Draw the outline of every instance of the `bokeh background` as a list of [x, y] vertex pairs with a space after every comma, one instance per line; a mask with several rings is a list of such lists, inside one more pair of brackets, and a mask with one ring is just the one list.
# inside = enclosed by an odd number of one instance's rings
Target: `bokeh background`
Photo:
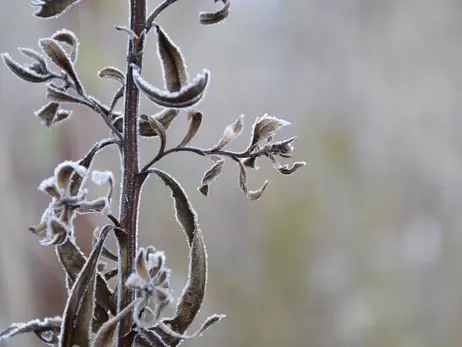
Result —
[[[159, 22], [182, 49], [192, 76], [206, 67], [213, 73], [210, 88], [200, 107], [206, 118], [193, 144], [207, 148], [219, 139], [225, 126], [245, 113], [246, 131], [230, 148], [240, 150], [248, 143], [253, 119], [265, 113], [292, 122], [277, 135], [280, 140], [297, 134], [295, 160], [307, 160], [308, 166], [289, 177], [281, 176], [268, 162], [260, 161], [261, 170], [249, 173], [249, 186], [257, 189], [266, 178], [273, 181], [260, 201], [248, 202], [238, 187], [238, 169], [229, 161], [224, 175], [212, 186], [210, 197], [204, 197], [195, 190], [212, 162], [192, 154], [174, 154], [159, 164], [182, 182], [200, 217], [200, 222], [208, 248], [210, 265], [208, 291], [202, 311], [192, 330], [211, 313], [227, 313], [228, 318], [187, 346], [255, 347], [259, 346], [362, 347], [454, 347], [462, 344], [462, 215], [459, 210], [462, 197], [462, 3], [458, 0], [232, 0], [231, 15], [224, 24], [206, 28], [198, 25], [197, 12], [214, 9], [213, 1], [180, 1], [166, 11]], [[0, 221], [0, 326], [7, 327], [10, 322], [61, 314], [65, 300], [64, 278], [52, 248], [39, 246], [38, 239], [26, 229], [38, 221], [49, 199], [36, 188], [63, 159], [79, 160], [95, 141], [108, 135], [99, 117], [76, 105], [72, 119], [53, 129], [46, 129], [32, 113], [46, 102], [43, 87], [15, 79], [3, 65], [0, 69]], [[0, 16], [0, 50], [22, 61], [16, 47], [37, 48], [37, 40], [65, 27], [74, 31], [81, 39], [78, 70], [87, 90], [107, 104], [118, 86], [115, 82], [98, 80], [95, 72], [108, 64], [124, 69], [126, 34], [114, 31], [114, 25], [126, 25], [127, 1], [85, 0], [57, 20], [32, 19], [29, 1], [2, 1]], [[142, 246], [152, 244], [167, 252], [169, 266], [173, 269], [172, 285], [178, 297], [187, 275], [187, 249], [185, 238], [174, 219], [168, 189], [153, 178], [143, 190], [140, 226]], [[77, 219], [79, 244], [88, 253], [93, 228], [104, 220], [87, 216]], [[149, 39], [144, 72], [156, 86], [162, 81], [153, 38]], [[115, 149], [108, 149], [98, 156], [93, 168], [118, 172], [119, 160]], [[188, 128], [185, 114], [170, 128], [169, 144], [178, 143]], [[41, 346], [36, 337], [17, 337], [1, 346]], [[157, 139], [142, 142], [142, 159], [144, 163], [157, 152]], [[142, 106], [145, 113], [156, 113], [156, 107], [143, 98]], [[104, 188], [89, 186], [92, 193], [105, 192]], [[151, 10], [157, 2], [149, 1]]]

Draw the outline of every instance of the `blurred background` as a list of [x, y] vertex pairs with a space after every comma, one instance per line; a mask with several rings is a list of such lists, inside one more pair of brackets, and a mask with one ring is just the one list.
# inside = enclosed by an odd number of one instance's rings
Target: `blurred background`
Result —
[[[221, 137], [224, 127], [245, 113], [246, 131], [229, 149], [242, 150], [248, 143], [254, 118], [266, 113], [292, 122], [278, 134], [277, 140], [297, 135], [295, 160], [307, 160], [308, 166], [289, 177], [281, 176], [267, 161], [259, 161], [260, 170], [249, 172], [249, 186], [256, 190], [266, 178], [272, 182], [260, 201], [248, 202], [238, 188], [238, 168], [229, 161], [224, 174], [212, 187], [208, 198], [195, 190], [212, 161], [186, 153], [170, 155], [159, 165], [181, 181], [199, 215], [208, 250], [210, 265], [207, 298], [191, 333], [210, 313], [225, 313], [229, 316], [197, 340], [184, 343], [189, 346], [254, 347], [258, 346], [363, 347], [454, 347], [462, 344], [462, 214], [459, 209], [462, 195], [462, 2], [455, 0], [251, 0], [232, 0], [230, 16], [225, 23], [210, 28], [198, 25], [198, 12], [215, 9], [213, 1], [178, 1], [158, 21], [184, 53], [191, 76], [208, 67], [212, 74], [210, 87], [200, 107], [204, 114], [204, 123], [192, 144], [203, 147], [211, 146]], [[19, 81], [2, 65], [0, 72], [0, 205], [0, 327], [7, 327], [11, 322], [61, 314], [65, 303], [64, 277], [52, 247], [42, 247], [26, 228], [38, 222], [50, 199], [36, 188], [62, 160], [79, 160], [95, 142], [109, 134], [99, 117], [76, 105], [71, 120], [49, 130], [32, 113], [46, 103], [44, 86]], [[117, 82], [98, 80], [95, 72], [109, 64], [125, 70], [126, 34], [114, 31], [114, 25], [126, 25], [127, 1], [85, 0], [56, 20], [33, 19], [29, 1], [3, 1], [0, 16], [0, 50], [25, 63], [15, 47], [37, 48], [37, 40], [65, 27], [74, 31], [81, 40], [78, 70], [87, 91], [107, 104], [118, 87]], [[153, 178], [143, 191], [140, 225], [141, 245], [165, 250], [173, 272], [172, 285], [178, 298], [187, 275], [187, 248], [184, 236], [174, 219], [169, 189]], [[105, 222], [100, 217], [80, 216], [77, 221], [79, 246], [88, 253], [94, 227]], [[147, 46], [144, 75], [155, 85], [163, 85], [153, 36]], [[111, 147], [98, 156], [93, 168], [112, 171], [120, 178], [118, 152]], [[169, 130], [169, 145], [178, 144], [188, 128], [186, 115], [181, 114]], [[142, 162], [149, 160], [157, 152], [158, 140], [142, 141]], [[1, 346], [41, 346], [34, 336], [21, 336]], [[148, 114], [159, 111], [143, 97], [142, 110]], [[106, 189], [88, 185], [92, 194], [104, 193]], [[156, 6], [156, 1], [149, 1], [150, 10]]]

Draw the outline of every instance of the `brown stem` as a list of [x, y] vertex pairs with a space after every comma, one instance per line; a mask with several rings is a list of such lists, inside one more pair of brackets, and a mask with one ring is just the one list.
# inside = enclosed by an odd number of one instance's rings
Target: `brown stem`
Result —
[[[125, 99], [122, 154], [122, 186], [120, 200], [120, 226], [128, 234], [119, 237], [119, 266], [118, 289], [117, 311], [121, 312], [134, 298], [134, 292], [130, 291], [125, 287], [125, 283], [133, 268], [133, 261], [136, 255], [138, 234], [137, 228], [138, 212], [140, 193], [140, 184], [136, 177], [139, 171], [139, 155], [138, 146], [139, 126], [138, 122], [139, 106], [139, 92], [133, 80], [132, 69], [133, 64], [142, 69], [142, 54], [143, 46], [142, 41], [135, 37], [130, 37], [128, 45], [127, 67], [125, 93]], [[146, 23], [146, 0], [130, 0], [130, 29], [140, 38]], [[132, 324], [132, 318], [129, 314], [120, 322], [117, 333], [118, 339], [116, 346], [121, 347], [130, 347], [131, 343], [127, 339], [123, 339], [130, 331]]]

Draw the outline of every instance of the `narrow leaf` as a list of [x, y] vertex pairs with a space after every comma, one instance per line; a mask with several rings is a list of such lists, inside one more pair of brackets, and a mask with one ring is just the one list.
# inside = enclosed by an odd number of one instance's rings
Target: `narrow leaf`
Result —
[[45, 18], [56, 17], [64, 12], [69, 9], [72, 5], [81, 0], [38, 0], [30, 3], [34, 6], [41, 6], [34, 14], [36, 16], [41, 18]]
[[117, 81], [123, 85], [125, 85], [125, 79], [126, 81], [125, 75], [122, 71], [114, 67], [109, 66], [100, 70], [97, 75], [101, 78], [112, 79], [116, 80]]
[[300, 168], [306, 166], [306, 162], [302, 161], [303, 162], [296, 162], [289, 166], [290, 165], [282, 165], [278, 167], [277, 168], [280, 173], [284, 175], [290, 175]]
[[134, 339], [134, 343], [133, 346], [136, 347], [168, 347], [162, 339], [157, 333], [152, 330], [151, 330], [140, 328], [136, 329], [137, 333]]
[[50, 102], [35, 112], [35, 116], [37, 116], [45, 126], [50, 127], [53, 123], [53, 121], [57, 113], [59, 108], [59, 104], [58, 103]]
[[222, 174], [224, 170], [224, 166], [225, 162], [223, 158], [212, 156], [211, 158], [215, 161], [214, 165], [207, 171], [205, 173], [203, 178], [201, 182], [201, 186], [197, 189], [204, 195], [208, 195], [209, 188], [210, 186], [213, 182], [215, 180]]
[[101, 232], [98, 241], [93, 248], [90, 254], [76, 280], [69, 295], [64, 312], [59, 347], [72, 347], [75, 345], [82, 347], [88, 346], [90, 338], [91, 326], [94, 308], [94, 299], [96, 283], [97, 266], [99, 257], [108, 233], [113, 229], [111, 225], [106, 225]]
[[[179, 112], [178, 110], [166, 108], [160, 112], [152, 116], [149, 116], [142, 114], [139, 119], [140, 135], [144, 137], [154, 137], [159, 135], [152, 127], [147, 117], [154, 118], [161, 123], [164, 129], [168, 129], [172, 121], [175, 119]], [[123, 116], [118, 116], [113, 122], [114, 127], [121, 132], [123, 131]]]
[[266, 114], [261, 117], [258, 117], [253, 125], [251, 142], [249, 146], [248, 150], [251, 151], [255, 148], [262, 142], [270, 138], [278, 131], [285, 126], [290, 125], [290, 123], [284, 120], [269, 116]]
[[239, 136], [241, 135], [243, 128], [243, 121], [244, 115], [240, 115], [236, 120], [235, 122], [231, 124], [226, 127], [223, 135], [219, 142], [211, 149], [213, 150], [219, 150], [223, 148], [233, 140]]
[[36, 72], [31, 69], [20, 64], [12, 59], [9, 54], [3, 53], [1, 55], [5, 63], [12, 72], [18, 77], [26, 81], [34, 83], [39, 83], [48, 81], [53, 78], [51, 74], [47, 73], [48, 74], [41, 74]]
[[187, 85], [189, 78], [183, 56], [179, 48], [171, 40], [168, 36], [162, 29], [160, 26], [156, 25], [158, 49], [157, 53], [162, 64], [164, 82], [166, 90], [173, 92], [177, 92], [181, 90], [181, 88]]
[[138, 299], [133, 301], [128, 305], [117, 315], [106, 322], [99, 330], [93, 340], [90, 346], [93, 347], [113, 347], [114, 333], [118, 323], [132, 310], [133, 306], [137, 304], [142, 299]]
[[181, 143], [177, 146], [179, 147], [183, 147], [187, 145], [194, 137], [198, 131], [200, 126], [202, 122], [203, 116], [201, 112], [199, 111], [189, 111], [188, 114], [188, 119], [190, 119], [190, 123], [188, 131]]
[[204, 25], [211, 25], [219, 23], [228, 17], [229, 15], [230, 0], [227, 0], [221, 9], [215, 12], [201, 12], [199, 16], [200, 23]]
[[49, 71], [47, 63], [45, 59], [41, 54], [34, 50], [29, 48], [18, 48], [19, 52], [23, 54], [23, 55], [32, 59], [34, 59], [37, 64], [37, 68], [34, 69], [37, 73], [42, 74], [49, 74]]
[[46, 38], [39, 40], [39, 44], [45, 54], [60, 68], [66, 73], [67, 73], [74, 83], [77, 92], [82, 95], [84, 94], [83, 86], [81, 84], [76, 72], [73, 64], [70, 58], [67, 54], [63, 48], [56, 40], [49, 38]]
[[[188, 328], [196, 316], [201, 306], [204, 297], [207, 278], [207, 259], [205, 246], [201, 232], [198, 225], [197, 216], [191, 205], [185, 192], [179, 183], [172, 177], [163, 171], [156, 169], [151, 169], [146, 173], [154, 173], [160, 177], [164, 183], [171, 189], [174, 202], [174, 207], [176, 214], [176, 218], [186, 235], [190, 249], [188, 281], [183, 290], [180, 301], [177, 306], [174, 318], [165, 322], [171, 325], [174, 331], [181, 334]], [[169, 341], [165, 341], [168, 346], [172, 345]], [[179, 341], [176, 337], [172, 340]]]
[[51, 38], [57, 41], [62, 42], [66, 44], [71, 48], [70, 57], [73, 63], [74, 62], [76, 61], [78, 55], [79, 41], [75, 34], [71, 31], [66, 29], [62, 29], [53, 34]]
[[246, 196], [249, 200], [255, 200], [259, 199], [270, 183], [270, 181], [266, 180], [260, 189], [256, 190], [248, 190], [247, 183], [247, 179], [246, 168], [242, 162], [241, 160], [237, 160], [240, 169], [239, 184], [240, 188], [242, 189]]
[[54, 317], [52, 318], [46, 318], [42, 320], [33, 320], [26, 323], [14, 323], [6, 329], [0, 332], [0, 341], [3, 341], [15, 336], [15, 335], [33, 332], [44, 342], [48, 344], [53, 345], [57, 343], [62, 321], [61, 317]]
[[196, 104], [202, 99], [209, 81], [209, 71], [204, 69], [202, 73], [197, 76], [191, 83], [185, 86], [180, 90], [176, 92], [163, 91], [149, 84], [140, 74], [139, 68], [133, 65], [133, 78], [138, 88], [153, 102], [161, 106], [172, 108], [187, 108]]
[[156, 119], [152, 117], [147, 117], [147, 119], [153, 131], [157, 133], [159, 135], [161, 143], [159, 148], [158, 153], [156, 156], [156, 159], [163, 155], [166, 145], [167, 137], [165, 129], [161, 123]]
[[161, 329], [163, 329], [165, 333], [171, 336], [171, 337], [183, 340], [187, 340], [194, 339], [202, 335], [204, 332], [206, 330], [213, 324], [217, 322], [226, 317], [226, 315], [221, 315], [215, 314], [215, 315], [208, 317], [206, 320], [198, 330], [198, 331], [191, 335], [187, 335], [179, 334], [170, 329], [165, 323], [161, 322], [160, 325]]
[[80, 104], [89, 105], [88, 102], [78, 97], [69, 94], [51, 85], [49, 85], [47, 89], [47, 92], [46, 97], [51, 101], [59, 103], [76, 103]]

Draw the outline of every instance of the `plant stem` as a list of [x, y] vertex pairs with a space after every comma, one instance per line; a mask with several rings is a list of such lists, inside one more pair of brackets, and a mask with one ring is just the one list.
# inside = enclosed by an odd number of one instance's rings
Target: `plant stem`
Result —
[[[133, 80], [132, 71], [132, 63], [142, 69], [142, 44], [135, 38], [129, 36], [125, 93], [122, 156], [122, 186], [120, 200], [120, 221], [121, 227], [128, 234], [119, 237], [119, 268], [117, 312], [120, 312], [134, 300], [134, 293], [125, 287], [125, 283], [133, 268], [133, 262], [137, 253], [138, 223], [138, 211], [141, 186], [136, 177], [139, 171], [139, 155], [138, 146], [139, 126], [138, 122], [139, 106], [139, 92]], [[130, 28], [136, 35], [140, 36], [145, 27], [146, 19], [146, 0], [130, 0]], [[132, 324], [132, 318], [129, 314], [119, 324], [117, 333], [118, 339], [115, 346], [122, 347], [131, 347], [131, 342], [122, 338], [130, 332]]]

